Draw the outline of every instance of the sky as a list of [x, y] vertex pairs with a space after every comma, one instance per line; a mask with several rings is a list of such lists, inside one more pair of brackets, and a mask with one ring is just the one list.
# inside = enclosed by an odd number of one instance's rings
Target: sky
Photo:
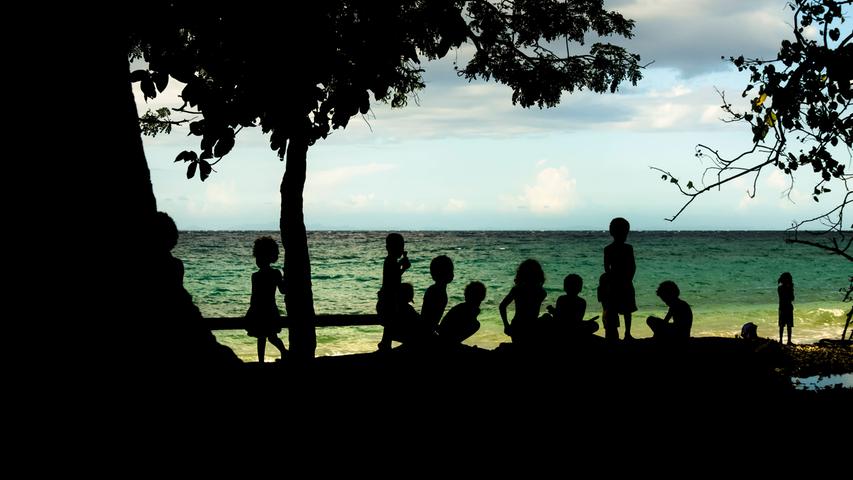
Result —
[[[307, 181], [304, 194], [306, 227], [315, 230], [606, 230], [611, 218], [619, 216], [629, 219], [633, 230], [782, 230], [796, 221], [822, 214], [842, 192], [838, 188], [817, 204], [811, 200], [812, 178], [797, 181], [789, 196], [783, 195], [791, 180], [774, 169], [766, 169], [757, 182], [758, 194], [750, 199], [751, 181], [736, 181], [698, 199], [674, 222], [664, 220], [676, 213], [686, 199], [650, 167], [658, 167], [697, 184], [706, 165], [693, 155], [699, 142], [732, 156], [749, 148], [752, 134], [746, 125], [722, 123], [718, 88], [737, 106], [748, 79], [720, 56], [773, 57], [781, 40], [790, 36], [792, 17], [783, 0], [609, 0], [604, 5], [636, 21], [634, 39], [615, 38], [610, 41], [641, 55], [643, 64], [653, 61], [637, 86], [623, 85], [616, 94], [577, 93], [564, 95], [560, 105], [550, 109], [513, 107], [510, 88], [491, 82], [467, 82], [453, 72], [453, 61], [471, 53], [465, 47], [441, 60], [424, 64], [426, 87], [401, 110], [381, 103], [309, 149]], [[245, 129], [238, 135], [236, 148], [220, 162], [206, 182], [185, 179], [186, 164], [172, 162], [180, 150], [199, 150], [198, 141], [184, 126], [167, 135], [142, 137], [159, 209], [170, 213], [181, 230], [277, 230], [280, 210], [279, 188], [284, 166], [258, 129]], [[164, 93], [146, 104], [136, 83], [134, 87], [138, 110], [179, 105], [180, 84], [172, 80]]]

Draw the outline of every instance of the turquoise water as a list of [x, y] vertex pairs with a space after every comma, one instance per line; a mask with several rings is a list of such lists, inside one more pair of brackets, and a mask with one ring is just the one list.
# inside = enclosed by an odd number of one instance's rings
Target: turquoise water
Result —
[[[839, 338], [849, 304], [842, 303], [839, 288], [844, 287], [851, 272], [851, 263], [808, 246], [785, 244], [782, 232], [632, 232], [627, 240], [635, 249], [637, 268], [635, 283], [639, 312], [635, 312], [632, 332], [635, 337], [651, 336], [644, 319], [651, 314], [662, 316], [667, 308], [654, 293], [661, 280], [675, 280], [694, 312], [693, 336], [734, 336], [746, 321], [757, 323], [759, 336], [774, 338], [778, 335], [776, 280], [782, 271], [791, 271], [795, 285], [795, 325], [793, 333], [794, 343], [810, 343], [822, 338]], [[403, 232], [412, 266], [402, 279], [415, 285], [415, 304], [418, 311], [423, 293], [430, 284], [429, 263], [434, 256], [446, 253], [455, 263], [455, 279], [448, 287], [449, 307], [462, 301], [463, 287], [472, 280], [483, 281], [488, 291], [480, 316], [481, 330], [466, 343], [492, 348], [505, 341], [497, 306], [511, 287], [517, 265], [526, 258], [538, 259], [546, 272], [547, 304], [553, 304], [561, 293], [563, 276], [576, 272], [585, 280], [582, 295], [588, 302], [587, 318], [601, 313], [594, 292], [602, 269], [602, 250], [611, 240], [607, 232]], [[251, 275], [256, 268], [251, 252], [253, 240], [264, 233], [278, 239], [278, 232], [193, 232], [183, 232], [173, 254], [185, 262], [185, 285], [205, 317], [238, 317], [244, 314], [249, 304]], [[380, 285], [386, 232], [334, 232], [309, 232], [315, 306], [317, 313], [374, 313], [376, 293]], [[381, 335], [379, 327], [318, 328], [318, 356], [374, 351]], [[242, 331], [222, 331], [216, 336], [245, 360], [256, 360], [256, 343]], [[267, 354], [278, 353], [270, 345]]]

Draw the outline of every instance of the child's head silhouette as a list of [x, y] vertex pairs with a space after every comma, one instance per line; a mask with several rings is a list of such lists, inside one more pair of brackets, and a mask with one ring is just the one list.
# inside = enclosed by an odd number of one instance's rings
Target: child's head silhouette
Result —
[[614, 240], [621, 242], [625, 241], [630, 230], [630, 226], [629, 222], [625, 219], [621, 217], [617, 217], [610, 221], [609, 231]]
[[435, 282], [450, 283], [454, 277], [454, 266], [452, 261], [447, 255], [440, 255], [433, 259], [430, 264], [430, 274]]
[[790, 272], [785, 272], [780, 275], [780, 276], [777, 282], [778, 284], [785, 285], [792, 285], [793, 283], [792, 276]]
[[398, 233], [391, 233], [386, 236], [386, 249], [389, 255], [396, 258], [403, 254], [404, 248], [404, 239], [402, 235]]
[[656, 294], [663, 300], [667, 303], [678, 298], [680, 295], [680, 290], [676, 283], [672, 281], [668, 280], [661, 283], [657, 289]]
[[575, 274], [568, 274], [564, 279], [564, 290], [566, 294], [573, 295], [577, 295], [581, 292], [583, 285], [582, 279], [579, 275]]
[[515, 284], [520, 286], [521, 284], [542, 286], [545, 281], [545, 277], [544, 272], [539, 262], [533, 259], [527, 259], [519, 265], [515, 278]]
[[256, 263], [259, 265], [268, 265], [276, 261], [279, 255], [279, 248], [277, 242], [272, 238], [268, 236], [262, 236], [255, 240], [253, 248], [253, 255], [256, 259]]
[[485, 298], [486, 294], [486, 288], [484, 284], [475, 280], [467, 285], [464, 291], [464, 297], [466, 303], [471, 303], [476, 305], [480, 305]]
[[152, 219], [152, 235], [158, 249], [163, 252], [171, 251], [176, 246], [178, 239], [178, 231], [175, 223], [171, 217], [165, 212], [157, 211]]

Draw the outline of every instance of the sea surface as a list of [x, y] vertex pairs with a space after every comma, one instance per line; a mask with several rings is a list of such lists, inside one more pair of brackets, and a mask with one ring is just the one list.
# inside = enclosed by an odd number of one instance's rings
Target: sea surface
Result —
[[[640, 232], [631, 232], [627, 240], [635, 250], [637, 272], [634, 280], [638, 309], [634, 314], [632, 333], [637, 338], [652, 336], [644, 320], [649, 315], [664, 316], [667, 306], [654, 294], [658, 283], [673, 279], [694, 311], [693, 336], [735, 336], [746, 321], [757, 323], [759, 336], [778, 339], [776, 282], [781, 272], [791, 271], [795, 286], [793, 342], [811, 343], [823, 338], [839, 338], [851, 303], [843, 303], [840, 291], [853, 271], [849, 261], [805, 245], [785, 244], [785, 232], [754, 232], [732, 231], [708, 232]], [[509, 340], [503, 333], [497, 306], [511, 288], [518, 263], [530, 257], [538, 260], [545, 268], [547, 297], [541, 313], [562, 294], [563, 277], [577, 272], [585, 282], [581, 295], [588, 303], [586, 319], [601, 313], [595, 290], [603, 267], [603, 248], [612, 240], [607, 232], [428, 231], [402, 232], [412, 267], [402, 278], [415, 286], [415, 306], [419, 311], [423, 293], [432, 282], [428, 272], [431, 258], [447, 254], [455, 264], [455, 280], [448, 286], [449, 308], [462, 301], [465, 284], [479, 280], [487, 286], [487, 296], [480, 309], [481, 330], [465, 343], [489, 349]], [[185, 286], [205, 317], [243, 317], [249, 305], [252, 273], [257, 270], [251, 248], [256, 237], [267, 234], [280, 241], [279, 232], [235, 231], [183, 231], [173, 254], [185, 263]], [[386, 232], [309, 231], [314, 298], [316, 313], [375, 313], [376, 294], [380, 286]], [[381, 327], [318, 327], [318, 356], [374, 351], [381, 336]], [[256, 341], [241, 330], [215, 331], [218, 340], [233, 349], [243, 360], [257, 360]], [[269, 361], [278, 356], [277, 349], [268, 344], [266, 354]], [[279, 296], [280, 310], [286, 315], [283, 298]], [[286, 330], [280, 335], [288, 345]]]

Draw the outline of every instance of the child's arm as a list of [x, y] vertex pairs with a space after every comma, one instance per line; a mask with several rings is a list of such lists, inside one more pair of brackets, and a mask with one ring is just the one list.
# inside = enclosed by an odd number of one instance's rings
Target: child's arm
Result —
[[507, 315], [507, 308], [510, 303], [514, 300], [515, 289], [513, 288], [502, 301], [499, 306], [500, 315], [504, 326], [505, 334], [509, 328], [509, 325]]
[[411, 264], [407, 256], [407, 252], [405, 251], [404, 251], [400, 260], [399, 259], [400, 272], [401, 274], [411, 267]]
[[629, 276], [632, 281], [636, 271], [636, 264], [633, 249], [630, 245], [627, 245], [628, 251], [630, 253], [629, 257], [628, 266], [628, 270], [630, 274]]

